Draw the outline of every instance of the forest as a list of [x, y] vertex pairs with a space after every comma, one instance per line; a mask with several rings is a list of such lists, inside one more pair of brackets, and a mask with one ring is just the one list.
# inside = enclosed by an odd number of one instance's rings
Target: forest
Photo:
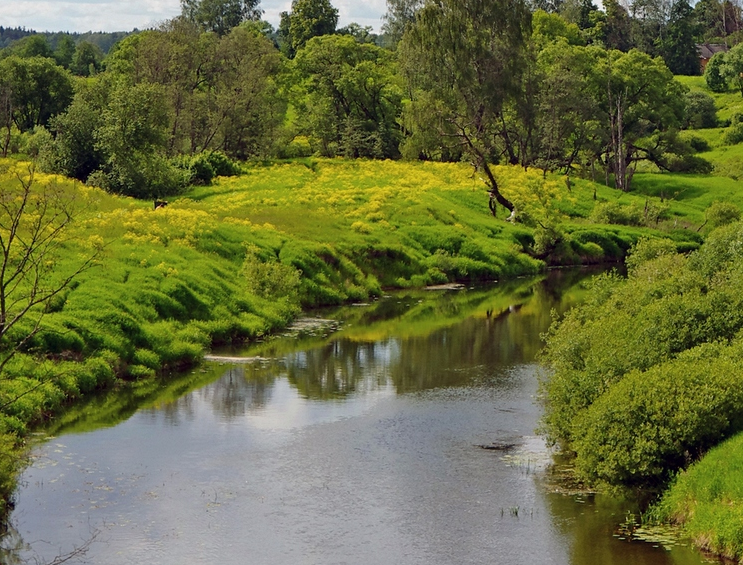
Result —
[[[98, 390], [115, 387], [146, 388], [155, 377], [198, 363], [209, 346], [255, 339], [283, 328], [303, 308], [368, 300], [388, 289], [536, 274], [551, 266], [626, 262], [627, 276], [612, 272], [595, 278], [586, 301], [554, 324], [546, 336], [543, 434], [575, 458], [575, 480], [591, 488], [648, 490], [662, 494], [645, 519], [685, 525], [697, 544], [734, 559], [743, 557], [739, 483], [731, 479], [711, 500], [700, 500], [713, 472], [727, 474], [743, 459], [741, 407], [741, 220], [743, 155], [743, 9], [732, 0], [604, 2], [601, 10], [589, 0], [388, 0], [381, 34], [354, 23], [338, 28], [339, 11], [327, 0], [294, 0], [276, 28], [264, 20], [257, 0], [181, 0], [182, 14], [156, 28], [119, 34], [42, 34], [0, 27], [0, 178], [0, 456], [2, 507], [9, 510], [27, 436], [34, 426]], [[700, 59], [700, 44], [717, 46], [709, 61]]]

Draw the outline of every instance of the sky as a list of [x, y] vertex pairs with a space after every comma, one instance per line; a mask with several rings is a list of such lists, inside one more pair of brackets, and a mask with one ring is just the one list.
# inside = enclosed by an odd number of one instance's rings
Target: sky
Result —
[[[66, 31], [75, 32], [98, 31], [129, 31], [135, 28], [143, 29], [180, 14], [180, 0], [0, 0], [0, 25], [4, 27], [15, 27], [19, 26], [38, 31]], [[339, 11], [339, 28], [355, 21], [364, 26], [371, 26], [378, 32], [381, 25], [381, 17], [386, 10], [386, 0], [330, 0]], [[281, 11], [290, 11], [291, 0], [262, 0], [260, 6], [265, 11], [264, 18], [277, 27]]]

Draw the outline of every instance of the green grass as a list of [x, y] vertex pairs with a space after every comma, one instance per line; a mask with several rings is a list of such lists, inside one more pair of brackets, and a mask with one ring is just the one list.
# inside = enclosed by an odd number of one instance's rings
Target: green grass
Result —
[[743, 434], [738, 434], [710, 451], [703, 459], [678, 475], [670, 488], [648, 514], [648, 518], [657, 522], [669, 522], [683, 525], [684, 529], [699, 547], [738, 562], [743, 556]]

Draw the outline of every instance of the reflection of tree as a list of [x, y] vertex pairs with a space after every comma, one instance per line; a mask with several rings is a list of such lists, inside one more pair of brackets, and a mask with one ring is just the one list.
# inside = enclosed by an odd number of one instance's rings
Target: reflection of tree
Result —
[[364, 343], [341, 339], [319, 348], [286, 356], [287, 374], [289, 381], [305, 398], [320, 399], [340, 398], [357, 391], [363, 382], [367, 388], [377, 388], [386, 384], [390, 356], [395, 348], [396, 340]]
[[[442, 327], [429, 332], [412, 332], [412, 337], [398, 337], [369, 342], [341, 338], [319, 347], [287, 355], [285, 361], [289, 380], [305, 398], [322, 399], [340, 398], [363, 389], [377, 388], [392, 381], [399, 393], [461, 385], [472, 381], [474, 374], [486, 377], [503, 373], [496, 368], [532, 362], [541, 347], [540, 334], [546, 331], [552, 321], [551, 310], [564, 311], [567, 307], [564, 298], [566, 290], [574, 285], [582, 276], [563, 272], [550, 275], [549, 280], [537, 282], [512, 294], [513, 305], [486, 317], [467, 317], [462, 322]], [[361, 320], [378, 325], [381, 335], [388, 334], [380, 324], [384, 319], [394, 326], [402, 316], [423, 326], [434, 324], [440, 318], [456, 319], [462, 312], [474, 311], [472, 301], [479, 305], [486, 304], [493, 294], [501, 295], [503, 288], [497, 287], [487, 292], [449, 293], [421, 303], [419, 298], [389, 299], [374, 306]], [[556, 293], [552, 288], [554, 284], [562, 290]]]
[[214, 411], [226, 420], [230, 420], [241, 417], [247, 413], [264, 408], [270, 400], [274, 381], [280, 370], [276, 363], [265, 364], [257, 363], [232, 367], [218, 380], [209, 386], [197, 391], [200, 397], [211, 404]]

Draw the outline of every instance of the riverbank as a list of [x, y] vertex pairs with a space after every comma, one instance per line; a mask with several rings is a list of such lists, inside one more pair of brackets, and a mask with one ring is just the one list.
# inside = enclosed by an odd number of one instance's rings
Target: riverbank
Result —
[[642, 243], [628, 260], [629, 273], [626, 281], [609, 275], [596, 280], [586, 303], [569, 312], [561, 324], [550, 331], [544, 358], [553, 373], [545, 387], [547, 405], [545, 426], [551, 438], [575, 454], [575, 467], [580, 478], [590, 484], [611, 487], [649, 488], [659, 492], [669, 488], [648, 515], [648, 520], [681, 524], [699, 547], [738, 560], [743, 553], [743, 522], [740, 518], [740, 477], [743, 466], [743, 390], [740, 385], [743, 372], [742, 260], [743, 222], [723, 226], [710, 233], [701, 248], [687, 256], [674, 254], [673, 247], [658, 241]]
[[[34, 181], [38, 187], [55, 186], [75, 205], [74, 219], [56, 254], [52, 276], [65, 278], [92, 257], [94, 263], [50, 301], [32, 312], [43, 314], [38, 332], [32, 315], [7, 340], [16, 342], [33, 333], [22, 351], [6, 365], [0, 390], [2, 449], [0, 486], [5, 499], [11, 495], [24, 435], [36, 423], [53, 417], [64, 407], [102, 388], [128, 387], [168, 370], [196, 364], [209, 346], [254, 339], [284, 327], [302, 308], [370, 299], [386, 288], [418, 287], [455, 281], [504, 279], [540, 272], [550, 264], [578, 264], [621, 260], [631, 245], [644, 235], [668, 235], [680, 251], [697, 248], [701, 239], [695, 230], [673, 228], [702, 222], [704, 205], [686, 201], [672, 204], [668, 217], [651, 219], [652, 228], [643, 225], [642, 206], [653, 198], [623, 193], [579, 179], [566, 186], [563, 179], [512, 167], [497, 168], [504, 191], [522, 210], [522, 223], [515, 224], [490, 216], [484, 184], [463, 164], [314, 160], [247, 165], [242, 176], [220, 179], [212, 186], [196, 188], [156, 210], [151, 203], [116, 197], [65, 179], [36, 173]], [[4, 164], [13, 168], [0, 179], [3, 189], [11, 192], [19, 181], [14, 174], [29, 174], [26, 164], [8, 160]], [[600, 221], [618, 221], [629, 214], [636, 225], [604, 224]]]

